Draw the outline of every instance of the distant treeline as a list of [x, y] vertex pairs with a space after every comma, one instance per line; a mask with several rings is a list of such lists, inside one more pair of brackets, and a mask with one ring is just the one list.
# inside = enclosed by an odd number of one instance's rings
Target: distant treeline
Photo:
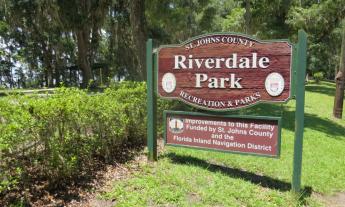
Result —
[[50, 1], [0, 0], [0, 88], [30, 88], [53, 87], [61, 85], [70, 86], [93, 86], [106, 85], [110, 82], [122, 79], [133, 80], [145, 80], [145, 43], [148, 38], [153, 38], [156, 46], [162, 44], [179, 43], [193, 36], [213, 32], [238, 32], [250, 34], [260, 39], [289, 39], [295, 43], [298, 29], [304, 28], [309, 35], [308, 44], [308, 74], [323, 71], [325, 78], [333, 79], [339, 63], [342, 22], [345, 16], [345, 0], [201, 0], [138, 0], [134, 1], [126, 0], [54, 0]]

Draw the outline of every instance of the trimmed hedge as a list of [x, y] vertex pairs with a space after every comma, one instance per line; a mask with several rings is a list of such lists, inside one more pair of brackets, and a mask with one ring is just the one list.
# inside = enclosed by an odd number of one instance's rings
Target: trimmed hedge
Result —
[[[95, 158], [99, 160], [108, 161], [115, 159], [122, 153], [124, 148], [142, 146], [146, 141], [146, 84], [142, 82], [124, 82], [107, 89], [102, 93], [89, 93], [83, 90], [72, 88], [59, 88], [55, 94], [48, 96], [33, 95], [29, 96], [16, 95], [0, 98], [0, 195], [5, 192], [30, 179], [32, 169], [52, 183], [70, 180], [77, 176], [84, 169], [88, 167]], [[168, 102], [159, 100], [159, 119], [163, 109], [174, 108], [179, 108], [180, 104], [176, 102]]]
[[[51, 183], [61, 183], [74, 180], [91, 165], [94, 160], [108, 162], [123, 156], [124, 149], [144, 146], [146, 139], [146, 82], [122, 82], [107, 89], [102, 93], [90, 93], [84, 90], [73, 88], [60, 88], [52, 95], [43, 96], [38, 94], [29, 96], [19, 95], [12, 95], [0, 99], [0, 197], [12, 189], [20, 189], [31, 184], [33, 177], [43, 177]], [[158, 99], [158, 132], [162, 134], [162, 111], [168, 109], [183, 110], [189, 107], [176, 101], [166, 101]]]

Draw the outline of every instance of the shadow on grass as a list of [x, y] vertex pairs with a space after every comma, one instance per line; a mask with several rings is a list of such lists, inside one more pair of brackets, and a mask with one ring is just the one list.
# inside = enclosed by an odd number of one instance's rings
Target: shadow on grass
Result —
[[[303, 127], [307, 128], [321, 132], [331, 136], [332, 138], [339, 139], [344, 139], [345, 129], [345, 127], [331, 120], [326, 118], [322, 118], [312, 114], [306, 113], [305, 114], [305, 122], [304, 120], [305, 126]], [[283, 127], [291, 131], [295, 131], [295, 124], [294, 120], [295, 116], [295, 112], [293, 111], [284, 111], [283, 120]]]
[[[235, 168], [232, 168], [216, 164], [213, 164], [201, 159], [195, 157], [189, 156], [180, 155], [173, 153], [169, 153], [163, 156], [168, 158], [175, 164], [191, 165], [200, 167], [207, 170], [211, 172], [220, 172], [230, 177], [235, 178], [242, 179], [249, 182], [253, 183], [253, 184], [262, 186], [262, 187], [280, 191], [282, 192], [286, 192], [291, 190], [291, 184], [268, 176], [260, 175], [250, 172]], [[310, 197], [312, 190], [311, 186], [307, 186], [302, 189], [301, 197], [299, 198], [301, 202], [305, 202], [305, 198]]]
[[[260, 105], [246, 110], [244, 114], [260, 115], [265, 116], [282, 116], [283, 120], [282, 125], [283, 123], [283, 128], [295, 132], [295, 110], [289, 110], [287, 106], [283, 106], [275, 104], [262, 104]], [[320, 117], [316, 115], [308, 113], [305, 113], [305, 123], [304, 127], [324, 133], [330, 135], [334, 138], [339, 139], [344, 138], [345, 131], [345, 127], [329, 119]]]
[[[324, 85], [306, 85], [305, 90], [306, 88], [306, 91], [310, 92], [319, 93], [330, 96], [334, 96], [335, 94], [335, 88], [325, 87]], [[332, 86], [334, 87], [334, 85]]]

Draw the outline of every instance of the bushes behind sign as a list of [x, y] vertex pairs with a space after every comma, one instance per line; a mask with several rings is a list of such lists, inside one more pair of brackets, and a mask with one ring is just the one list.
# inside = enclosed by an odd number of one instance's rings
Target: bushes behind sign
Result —
[[[66, 180], [78, 176], [81, 170], [87, 168], [95, 158], [105, 161], [109, 161], [118, 157], [126, 148], [142, 146], [146, 139], [146, 83], [124, 82], [105, 90], [104, 93], [98, 93], [90, 94], [83, 90], [60, 88], [55, 95], [47, 97], [41, 97], [37, 95], [27, 96], [16, 95], [0, 99], [0, 195], [19, 184], [30, 176], [28, 170], [34, 168], [37, 173], [45, 177], [51, 182]], [[171, 102], [160, 101], [159, 104], [162, 108], [171, 106]]]

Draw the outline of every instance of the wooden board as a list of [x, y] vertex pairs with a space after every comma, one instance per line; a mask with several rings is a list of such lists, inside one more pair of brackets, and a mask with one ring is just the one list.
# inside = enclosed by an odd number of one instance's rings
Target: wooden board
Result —
[[257, 155], [271, 157], [279, 157], [280, 153], [281, 133], [280, 117], [252, 117], [220, 116], [216, 116], [201, 114], [193, 112], [187, 112], [165, 111], [164, 115], [165, 127], [165, 133], [164, 140], [167, 145], [188, 147], [200, 149], [205, 149], [236, 153]]
[[158, 49], [158, 66], [157, 85], [158, 93], [161, 97], [174, 99], [178, 99], [196, 107], [212, 110], [227, 110], [236, 109], [253, 105], [259, 102], [284, 102], [288, 101], [291, 95], [292, 47], [288, 41], [259, 41], [242, 35], [234, 34], [216, 34], [199, 37], [176, 46], [164, 46]]

